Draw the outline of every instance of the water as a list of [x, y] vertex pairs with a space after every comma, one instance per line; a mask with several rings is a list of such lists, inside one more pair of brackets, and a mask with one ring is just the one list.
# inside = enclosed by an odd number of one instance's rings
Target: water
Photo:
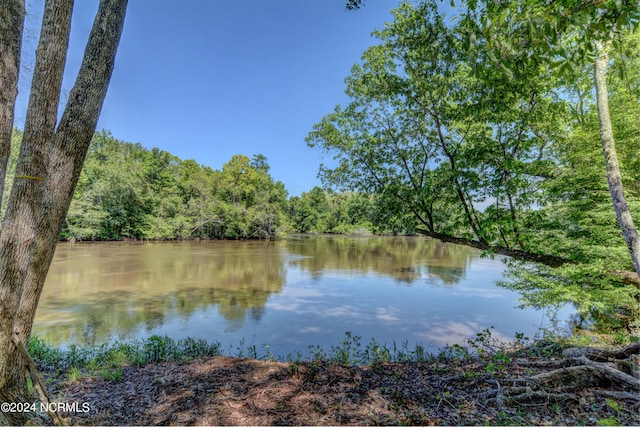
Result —
[[256, 346], [259, 353], [267, 344], [272, 353], [282, 356], [298, 352], [307, 356], [309, 345], [320, 345], [327, 349], [338, 344], [347, 330], [367, 343], [372, 337], [379, 343], [414, 346], [419, 343], [433, 352], [447, 344], [458, 343], [493, 325], [493, 336], [509, 339], [518, 331], [532, 337], [539, 328], [566, 324], [573, 311], [567, 308], [557, 312], [518, 308], [518, 294], [494, 285], [502, 277], [505, 267], [501, 259], [481, 258], [479, 250], [420, 237], [365, 237], [293, 236], [284, 241], [224, 241], [136, 243], [107, 242], [103, 243], [59, 244], [45, 286], [35, 320], [34, 332], [57, 345], [102, 343], [111, 340], [123, 341], [165, 334], [175, 339], [189, 337], [219, 341], [232, 355], [237, 346]]

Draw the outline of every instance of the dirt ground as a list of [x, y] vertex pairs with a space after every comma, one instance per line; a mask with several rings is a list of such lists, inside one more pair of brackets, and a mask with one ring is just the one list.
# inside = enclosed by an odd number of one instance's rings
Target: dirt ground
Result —
[[531, 378], [561, 366], [563, 362], [551, 358], [547, 360], [513, 359], [507, 366], [480, 360], [454, 360], [423, 363], [383, 363], [366, 366], [347, 366], [326, 362], [284, 363], [219, 356], [197, 359], [188, 363], [170, 362], [139, 367], [125, 367], [121, 381], [107, 381], [101, 378], [87, 378], [61, 385], [54, 400], [89, 405], [90, 411], [63, 414], [71, 425], [396, 425], [640, 425], [640, 390], [623, 390], [608, 378], [581, 385], [547, 383], [548, 388], [521, 387]]

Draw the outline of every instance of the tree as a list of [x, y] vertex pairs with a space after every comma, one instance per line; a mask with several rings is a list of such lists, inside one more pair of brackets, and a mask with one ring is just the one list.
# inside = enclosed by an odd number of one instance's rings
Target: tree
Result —
[[[528, 70], [522, 81], [513, 81], [502, 73], [489, 70], [491, 51], [485, 51], [482, 56], [470, 56], [462, 47], [461, 35], [458, 28], [445, 25], [435, 1], [413, 5], [405, 2], [393, 12], [394, 20], [376, 33], [381, 43], [368, 49], [363, 56], [363, 64], [354, 66], [346, 81], [350, 104], [344, 108], [338, 107], [315, 126], [307, 139], [309, 145], [333, 153], [340, 164], [332, 169], [320, 169], [325, 183], [353, 190], [375, 193], [384, 198], [388, 208], [400, 216], [412, 215], [421, 233], [444, 240], [509, 254], [546, 261], [544, 249], [528, 247], [523, 226], [524, 212], [540, 200], [539, 184], [551, 163], [549, 147], [562, 139], [564, 102], [554, 97], [551, 91], [553, 80], [537, 69]], [[474, 67], [486, 70], [485, 74], [473, 73]]]
[[[17, 95], [18, 76], [20, 65], [21, 42], [24, 23], [24, 3], [20, 1], [2, 2], [0, 9], [0, 54], [1, 63], [0, 74], [0, 196], [4, 195], [5, 175], [11, 150], [11, 139], [13, 128], [14, 108]], [[0, 197], [0, 205], [2, 202], [2, 197]]]
[[[101, 0], [78, 75], [59, 123], [56, 128], [57, 109], [69, 35], [73, 2], [69, 0], [46, 0], [23, 139], [16, 169], [16, 173], [0, 235], [0, 348], [7, 349], [0, 354], [0, 401], [28, 401], [24, 373], [24, 364], [12, 341], [14, 334], [26, 346], [31, 329], [40, 294], [71, 199], [100, 113], [114, 65], [116, 53], [123, 27], [127, 0]], [[0, 6], [1, 13], [9, 13], [13, 24], [8, 32], [4, 26], [1, 30], [12, 37], [2, 37], [1, 63], [17, 64], [15, 43], [19, 43], [24, 19], [24, 3], [20, 0], [8, 0]], [[27, 414], [0, 414], [0, 424], [25, 424]], [[5, 120], [0, 136], [8, 135], [4, 126], [14, 125]], [[7, 105], [14, 108], [9, 95]]]
[[[469, 10], [463, 18], [470, 40], [475, 41], [482, 39], [507, 54], [495, 60], [496, 65], [505, 69], [516, 79], [521, 70], [542, 65], [548, 67], [556, 67], [561, 75], [585, 64], [593, 64], [593, 77], [600, 128], [600, 140], [604, 157], [611, 201], [634, 268], [640, 280], [640, 239], [625, 196], [611, 121], [608, 102], [609, 94], [606, 81], [610, 48], [624, 33], [637, 28], [640, 21], [640, 10], [636, 1], [630, 0], [595, 2], [587, 1], [542, 3], [537, 1], [513, 0], [499, 2], [468, 0]], [[475, 51], [474, 42], [466, 44], [469, 51]]]
[[263, 172], [268, 173], [270, 168], [269, 164], [268, 164], [266, 156], [262, 154], [256, 154], [258, 155], [253, 155], [251, 161], [251, 166], [255, 169], [265, 171]]
[[274, 182], [268, 171], [270, 167], [265, 156], [258, 153], [251, 161], [246, 155], [234, 155], [229, 162], [224, 164], [220, 175], [221, 188], [218, 195], [221, 199], [221, 214], [223, 226], [225, 230], [221, 237], [228, 238], [270, 238], [277, 234], [277, 230], [283, 223], [286, 210], [286, 190], [281, 182]]
[[356, 10], [363, 6], [364, 4], [364, 0], [347, 0], [346, 5], [346, 9], [349, 10]]

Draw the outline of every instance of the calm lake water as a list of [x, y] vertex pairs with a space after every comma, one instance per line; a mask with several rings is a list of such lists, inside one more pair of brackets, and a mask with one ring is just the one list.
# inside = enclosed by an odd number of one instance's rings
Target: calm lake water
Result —
[[347, 330], [361, 337], [364, 345], [374, 338], [379, 343], [402, 345], [406, 340], [411, 348], [418, 343], [434, 351], [447, 344], [460, 343], [486, 328], [495, 326], [494, 335], [511, 340], [518, 331], [532, 336], [541, 327], [551, 327], [550, 315], [554, 314], [562, 327], [571, 315], [571, 310], [564, 309], [557, 313], [518, 308], [518, 294], [496, 286], [506, 268], [500, 259], [481, 258], [478, 250], [419, 237], [365, 237], [293, 236], [283, 241], [221, 241], [142, 243], [101, 243], [59, 244], [45, 286], [35, 320], [34, 332], [57, 345], [96, 343], [117, 339], [121, 341], [165, 334], [173, 338], [192, 337], [221, 342], [230, 354], [242, 341], [245, 346], [255, 345], [259, 352], [266, 343], [273, 354], [282, 356], [299, 351], [306, 356], [310, 345], [336, 346]]

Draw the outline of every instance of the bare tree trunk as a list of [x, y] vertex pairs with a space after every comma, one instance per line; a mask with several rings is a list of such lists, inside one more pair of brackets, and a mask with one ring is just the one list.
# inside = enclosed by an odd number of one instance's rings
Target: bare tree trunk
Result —
[[[25, 125], [25, 131], [16, 168], [16, 173], [0, 235], [0, 342], [4, 348], [12, 348], [11, 338], [13, 331], [13, 325], [35, 237], [52, 137], [54, 132], [63, 72], [67, 52], [73, 0], [48, 0], [45, 5], [40, 39], [36, 55], [36, 61]], [[12, 358], [13, 352], [5, 351], [0, 354], [0, 388], [12, 379], [22, 380], [23, 365]]]
[[606, 74], [609, 61], [607, 47], [601, 42], [596, 42], [598, 53], [594, 67], [594, 78], [596, 89], [597, 107], [600, 126], [600, 135], [606, 167], [606, 173], [612, 201], [619, 225], [628, 248], [635, 271], [640, 277], [640, 240], [631, 215], [624, 193], [622, 181], [613, 134], [608, 105], [608, 93], [606, 81]]
[[27, 274], [14, 328], [21, 341], [26, 345], [30, 334], [38, 302], [63, 224], [97, 123], [114, 66], [116, 53], [123, 27], [127, 0], [102, 0], [85, 52], [84, 59], [64, 113], [53, 140], [52, 148], [37, 234], [37, 239]]
[[8, 162], [11, 149], [11, 140], [14, 118], [15, 103], [18, 92], [17, 88], [20, 64], [21, 42], [24, 23], [25, 9], [23, 0], [0, 0], [0, 132], [0, 209], [2, 203]]
[[[32, 90], [32, 97], [39, 99], [30, 101], [28, 119], [33, 105], [42, 100], [46, 113], [53, 112], [53, 121], [32, 119], [33, 131], [38, 137], [28, 143], [26, 130], [16, 175], [19, 186], [15, 184], [0, 238], [0, 348], [9, 349], [0, 353], [0, 397], [6, 398], [19, 395], [24, 391], [19, 379], [22, 374], [17, 350], [11, 341], [11, 336], [15, 331], [22, 343], [27, 344], [39, 298], [64, 220], [103, 104], [114, 66], [116, 53], [123, 27], [127, 0], [101, 0], [84, 55], [82, 64], [59, 125], [54, 136], [53, 129], [57, 112], [59, 86], [56, 94]], [[47, 4], [40, 43], [45, 51], [50, 47], [45, 38], [45, 27], [48, 22], [60, 32], [66, 24], [65, 18], [70, 21], [73, 0], [49, 0]], [[62, 77], [63, 63], [49, 64], [49, 74]], [[11, 424], [20, 424], [21, 420], [9, 418]], [[56, 17], [50, 14], [63, 13], [67, 15]], [[39, 45], [38, 56], [44, 55]]]

